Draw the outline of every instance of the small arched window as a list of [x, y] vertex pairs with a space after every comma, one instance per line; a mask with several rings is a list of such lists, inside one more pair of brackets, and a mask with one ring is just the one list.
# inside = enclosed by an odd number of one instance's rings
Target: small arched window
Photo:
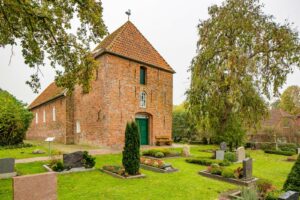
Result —
[[142, 108], [146, 108], [146, 100], [147, 96], [146, 91], [145, 93], [144, 91], [140, 93], [140, 107]]

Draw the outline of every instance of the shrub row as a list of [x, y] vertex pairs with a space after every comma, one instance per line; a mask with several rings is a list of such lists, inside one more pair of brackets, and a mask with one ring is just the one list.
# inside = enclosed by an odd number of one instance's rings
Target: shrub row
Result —
[[275, 154], [280, 155], [291, 156], [295, 154], [295, 152], [288, 151], [274, 150], [266, 150], [263, 152], [270, 154]]
[[185, 160], [187, 161], [185, 162], [196, 164], [205, 166], [209, 166], [213, 164], [217, 164], [221, 166], [228, 166], [232, 164], [230, 161], [226, 160], [222, 161], [216, 160], [207, 159], [195, 158], [190, 158]]
[[3, 149], [11, 149], [24, 148], [33, 147], [34, 145], [27, 143], [19, 143], [21, 144], [12, 145], [4, 146], [0, 146], [0, 150]]
[[179, 156], [180, 154], [180, 153], [173, 151], [169, 149], [152, 149], [144, 151], [142, 153], [143, 156], [149, 156], [159, 158], [166, 157]]

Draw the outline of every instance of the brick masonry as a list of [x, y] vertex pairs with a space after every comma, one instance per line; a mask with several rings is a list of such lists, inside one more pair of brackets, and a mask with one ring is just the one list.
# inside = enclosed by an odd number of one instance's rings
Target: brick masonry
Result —
[[57, 178], [56, 173], [46, 173], [42, 174], [39, 174], [22, 176], [18, 176], [13, 178], [13, 194], [14, 200], [57, 200]]
[[[49, 102], [40, 106], [36, 107], [31, 110], [34, 116], [34, 119], [33, 119], [28, 131], [27, 132], [26, 137], [27, 139], [38, 140], [43, 140], [47, 137], [55, 137], [57, 142], [66, 143], [66, 136], [65, 138], [66, 132], [66, 99], [67, 98], [63, 97]], [[55, 107], [56, 116], [56, 120], [54, 122], [53, 119], [52, 113], [53, 111], [53, 107]], [[43, 114], [45, 110], [46, 115], [45, 122], [43, 120]], [[36, 123], [36, 112], [38, 115], [38, 123]]]
[[[154, 144], [156, 136], [162, 135], [171, 137], [172, 121], [173, 75], [174, 71], [170, 66], [130, 21], [128, 21], [113, 33], [103, 40], [93, 53], [95, 58], [99, 61], [99, 67], [95, 74], [92, 83], [92, 90], [88, 93], [83, 93], [81, 86], [75, 86], [74, 90], [70, 96], [60, 88], [56, 87], [55, 83], [51, 84], [31, 105], [31, 111], [39, 115], [38, 124], [36, 124], [34, 119], [27, 134], [27, 139], [44, 139], [50, 136], [56, 137], [56, 141], [62, 142], [68, 144], [90, 144], [114, 147], [122, 147], [124, 144], [124, 134], [127, 121], [135, 120], [137, 115], [143, 115], [148, 117], [149, 121], [148, 130], [149, 136], [148, 140], [150, 144]], [[146, 84], [140, 84], [140, 67], [146, 68]], [[140, 108], [140, 92], [146, 92], [146, 108]], [[51, 116], [53, 106], [57, 112], [57, 121], [53, 121]], [[46, 122], [43, 122], [43, 113], [45, 109], [46, 115]], [[49, 102], [47, 99], [57, 97], [56, 94], [61, 96]]]
[[[37, 125], [34, 118], [27, 134], [27, 139], [43, 139], [49, 136], [55, 136], [59, 142], [68, 143], [101, 145], [115, 147], [122, 147], [124, 142], [124, 135], [126, 122], [134, 119], [137, 114], [149, 115], [149, 140], [150, 144], [155, 144], [155, 136], [164, 135], [169, 135], [171, 139], [172, 121], [173, 74], [167, 71], [109, 54], [104, 54], [98, 58], [100, 66], [95, 75], [95, 79], [92, 83], [92, 89], [88, 94], [84, 94], [80, 86], [76, 86], [72, 96], [58, 99], [33, 109], [33, 113], [39, 112], [39, 121]], [[146, 67], [146, 85], [141, 85], [139, 81], [140, 77], [140, 66]], [[139, 94], [143, 91], [147, 93], [146, 108], [139, 108], [140, 98]], [[52, 121], [52, 109], [54, 105], [56, 109], [57, 117], [56, 123]], [[46, 123], [43, 122], [43, 110], [46, 110]], [[80, 131], [78, 134], [76, 128], [76, 123], [80, 123]]]

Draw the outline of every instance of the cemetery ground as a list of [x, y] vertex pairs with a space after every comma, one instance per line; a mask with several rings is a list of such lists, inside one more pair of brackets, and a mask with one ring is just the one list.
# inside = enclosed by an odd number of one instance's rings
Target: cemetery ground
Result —
[[[70, 174], [58, 174], [58, 197], [65, 200], [72, 199], [151, 199], [162, 199], [167, 197], [167, 199], [216, 199], [221, 193], [238, 187], [238, 186], [216, 180], [211, 179], [198, 175], [199, 171], [207, 167], [185, 162], [185, 158], [166, 158], [165, 161], [170, 163], [180, 171], [169, 174], [164, 174], [143, 170], [140, 171], [148, 177], [143, 179], [123, 180], [110, 176], [98, 170], [104, 165], [111, 164], [121, 164], [122, 154], [110, 154], [108, 155], [100, 155], [96, 156], [96, 170], [89, 172], [82, 172]], [[279, 155], [267, 154], [260, 150], [246, 150], [253, 159], [253, 175], [256, 177], [270, 180], [278, 189], [281, 189], [294, 163], [285, 161], [287, 157]], [[41, 173], [46, 171], [42, 166], [45, 162], [34, 162], [30, 163], [16, 164], [16, 171], [21, 175], [30, 174]], [[8, 200], [12, 199], [12, 179], [0, 180], [0, 200]], [[211, 157], [211, 153], [198, 151], [201, 149], [217, 149], [217, 146], [205, 145], [191, 146], [191, 152], [193, 156], [202, 157]], [[229, 167], [236, 168], [242, 164], [235, 164]]]

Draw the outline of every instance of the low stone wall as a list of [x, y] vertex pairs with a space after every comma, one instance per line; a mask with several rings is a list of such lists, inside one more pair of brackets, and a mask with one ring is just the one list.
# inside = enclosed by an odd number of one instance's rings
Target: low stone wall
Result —
[[57, 178], [56, 173], [50, 172], [51, 173], [46, 173], [40, 174], [30, 175], [14, 177], [13, 180], [13, 194], [14, 200], [57, 200]]

